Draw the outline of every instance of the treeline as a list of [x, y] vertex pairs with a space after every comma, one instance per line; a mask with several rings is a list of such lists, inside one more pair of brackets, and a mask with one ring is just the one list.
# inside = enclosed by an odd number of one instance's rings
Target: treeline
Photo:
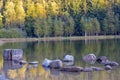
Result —
[[[64, 36], [78, 36], [97, 35], [119, 35], [120, 33], [120, 0], [0, 0], [0, 37], [5, 37], [7, 32], [9, 35], [13, 35], [14, 38], [15, 37], [45, 37]], [[14, 31], [15, 33], [13, 33], [11, 32]], [[17, 35], [14, 35], [16, 32]], [[12, 36], [8, 36], [6, 37], [10, 37]]]

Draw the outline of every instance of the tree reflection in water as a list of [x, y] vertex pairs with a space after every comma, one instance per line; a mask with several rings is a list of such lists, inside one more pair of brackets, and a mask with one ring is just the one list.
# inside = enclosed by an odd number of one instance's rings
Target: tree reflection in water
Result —
[[[64, 72], [56, 70], [53, 70], [45, 69], [41, 66], [42, 62], [45, 58], [52, 59], [62, 59], [64, 55], [69, 54], [73, 55], [75, 57], [75, 61], [74, 65], [83, 67], [87, 67], [91, 66], [89, 64], [85, 64], [82, 60], [82, 57], [87, 54], [92, 52], [93, 54], [94, 52], [97, 57], [103, 55], [108, 57], [111, 60], [118, 62], [120, 62], [119, 56], [120, 56], [119, 51], [120, 53], [120, 40], [118, 39], [112, 39], [108, 40], [91, 40], [87, 41], [87, 42], [83, 40], [69, 41], [57, 41], [39, 42], [31, 42], [13, 43], [7, 43], [0, 46], [0, 75], [1, 75], [6, 78], [12, 80], [119, 80], [120, 78], [119, 73], [120, 75], [120, 69], [119, 67], [110, 71], [103, 70], [103, 71], [85, 72], [76, 73]], [[18, 48], [23, 49], [24, 53], [24, 60], [29, 61], [27, 62], [34, 61], [39, 61], [39, 64], [36, 66], [38, 67], [31, 66], [27, 64], [25, 65], [20, 65], [16, 63], [12, 62], [3, 62], [2, 57], [2, 51], [7, 48]], [[95, 62], [94, 66], [98, 66], [103, 67], [103, 66], [96, 63]]]

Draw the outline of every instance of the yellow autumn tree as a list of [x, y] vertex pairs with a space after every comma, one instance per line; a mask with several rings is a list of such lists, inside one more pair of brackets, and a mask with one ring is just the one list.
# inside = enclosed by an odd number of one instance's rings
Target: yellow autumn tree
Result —
[[5, 27], [8, 27], [6, 28], [11, 27], [15, 27], [15, 24], [14, 26], [16, 16], [14, 15], [16, 15], [15, 11], [14, 7], [15, 9], [15, 4], [13, 2], [9, 1], [7, 3], [6, 1], [5, 9], [3, 13], [6, 21], [5, 23]]
[[39, 3], [36, 3], [35, 6], [35, 10], [37, 17], [44, 18], [46, 15], [46, 11], [44, 5]]
[[15, 8], [16, 16], [16, 22], [18, 27], [23, 27], [24, 26], [25, 18], [25, 11], [23, 7], [23, 2], [22, 1], [18, 1], [16, 4]]

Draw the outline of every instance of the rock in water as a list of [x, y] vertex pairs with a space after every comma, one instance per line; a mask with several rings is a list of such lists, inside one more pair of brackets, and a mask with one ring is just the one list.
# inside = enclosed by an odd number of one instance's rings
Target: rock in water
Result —
[[50, 63], [49, 67], [53, 69], [59, 69], [63, 67], [63, 65], [62, 61], [58, 59], [59, 60], [54, 60]]
[[34, 62], [29, 62], [29, 64], [34, 64], [32, 65], [37, 64], [40, 62], [36, 61], [32, 61]]
[[88, 54], [83, 57], [83, 61], [84, 61], [90, 64], [94, 64], [96, 60], [96, 56], [92, 53]]
[[84, 68], [83, 71], [84, 72], [92, 72], [93, 70], [93, 68], [89, 67], [88, 68]]
[[21, 49], [5, 49], [3, 52], [3, 59], [6, 60], [11, 60], [18, 61], [23, 59], [23, 50]]
[[72, 72], [79, 72], [83, 71], [83, 68], [82, 67], [74, 66], [68, 66], [70, 67], [65, 67], [61, 68], [60, 72], [61, 71]]
[[21, 60], [18, 62], [21, 64], [27, 64], [27, 61]]
[[104, 64], [109, 61], [107, 57], [105, 56], [102, 56], [98, 57], [96, 61], [101, 64]]
[[43, 67], [48, 67], [52, 61], [53, 60], [50, 60], [46, 58], [45, 58], [42, 64]]
[[92, 66], [91, 68], [96, 71], [102, 71], [103, 69], [104, 68], [98, 67], [96, 67]]
[[71, 55], [67, 55], [63, 58], [63, 62], [70, 62], [74, 61], [74, 57]]
[[106, 65], [105, 68], [105, 70], [111, 70], [113, 68], [109, 65]]
[[113, 61], [109, 61], [103, 64], [106, 65], [110, 65], [111, 67], [115, 66], [119, 66], [119, 64], [117, 62]]

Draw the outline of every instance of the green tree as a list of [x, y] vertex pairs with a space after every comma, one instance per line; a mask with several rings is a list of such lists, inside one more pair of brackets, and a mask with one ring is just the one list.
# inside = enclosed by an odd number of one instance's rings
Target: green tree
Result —
[[44, 35], [43, 29], [43, 25], [42, 27], [40, 20], [41, 22], [40, 18], [37, 18], [34, 24], [34, 34], [38, 37], [40, 37]]
[[104, 29], [107, 34], [114, 34], [115, 32], [115, 22], [116, 24], [115, 19], [114, 12], [112, 10], [108, 10], [106, 18], [105, 17], [104, 22], [103, 26], [104, 24]]
[[74, 30], [74, 21], [72, 17], [65, 15], [67, 16], [63, 16], [65, 17], [64, 23], [65, 21], [64, 26], [64, 35], [67, 36], [71, 36], [73, 34]]
[[54, 23], [54, 35], [57, 36], [62, 36], [63, 34], [63, 23], [61, 19], [59, 19], [55, 18]]

